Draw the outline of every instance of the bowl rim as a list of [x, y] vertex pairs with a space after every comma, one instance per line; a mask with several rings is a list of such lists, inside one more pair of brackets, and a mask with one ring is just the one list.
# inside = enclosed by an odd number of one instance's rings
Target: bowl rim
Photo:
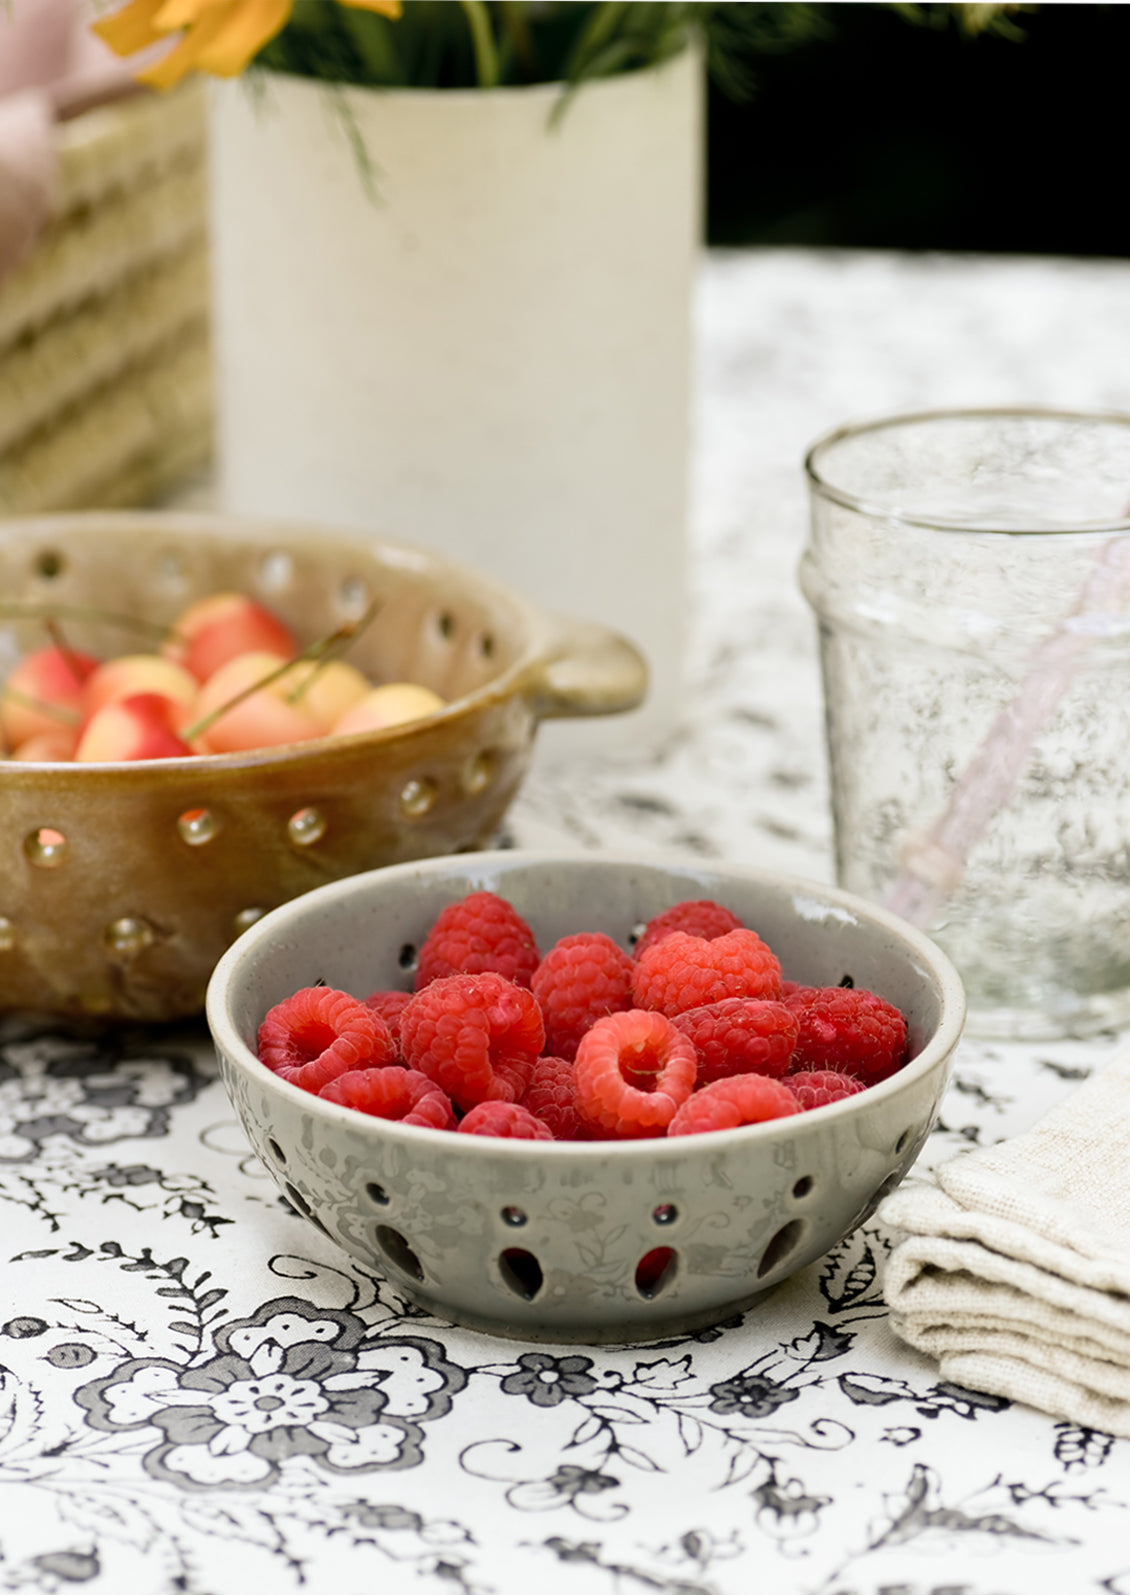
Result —
[[601, 863], [620, 868], [676, 870], [734, 876], [753, 885], [759, 882], [798, 896], [815, 896], [823, 903], [893, 933], [915, 954], [936, 987], [940, 1004], [939, 1023], [919, 1053], [895, 1074], [846, 1099], [763, 1123], [682, 1136], [600, 1141], [552, 1141], [466, 1135], [457, 1144], [461, 1156], [517, 1160], [571, 1157], [595, 1164], [608, 1157], [623, 1159], [684, 1155], [706, 1146], [718, 1152], [798, 1133], [799, 1122], [821, 1124], [852, 1117], [902, 1093], [939, 1068], [948, 1073], [965, 1025], [966, 1003], [963, 982], [948, 956], [925, 934], [887, 910], [841, 888], [798, 875], [741, 864], [712, 865], [683, 854], [627, 854], [613, 851], [559, 852], [549, 850], [495, 849], [417, 860], [360, 873], [320, 886], [271, 910], [241, 934], [219, 959], [208, 982], [204, 1012], [215, 1047], [249, 1078], [331, 1126], [367, 1127], [378, 1141], [437, 1147], [436, 1135], [452, 1138], [458, 1133], [381, 1119], [320, 1098], [268, 1071], [238, 1033], [229, 1011], [232, 990], [260, 947], [289, 921], [299, 917], [312, 897], [323, 903], [365, 891], [390, 873], [441, 876], [456, 867], [489, 869], [503, 863], [513, 867]]
[[328, 752], [364, 750], [394, 740], [427, 735], [432, 729], [480, 712], [521, 691], [538, 663], [554, 656], [558, 648], [589, 625], [580, 618], [541, 605], [486, 572], [421, 545], [371, 532], [309, 521], [229, 514], [222, 511], [182, 511], [141, 508], [115, 512], [91, 510], [13, 517], [0, 526], [0, 543], [25, 535], [97, 537], [108, 529], [147, 529], [172, 536], [236, 539], [252, 545], [288, 544], [321, 535], [356, 549], [359, 555], [389, 556], [389, 562], [427, 577], [434, 572], [447, 573], [493, 600], [503, 603], [527, 629], [524, 645], [510, 664], [477, 687], [417, 720], [329, 739], [322, 737], [226, 753], [203, 753], [144, 760], [23, 761], [0, 757], [7, 778], [33, 783], [43, 771], [66, 780], [90, 771], [110, 771], [139, 783], [158, 777], [170, 780], [206, 768], [216, 773], [324, 759]]

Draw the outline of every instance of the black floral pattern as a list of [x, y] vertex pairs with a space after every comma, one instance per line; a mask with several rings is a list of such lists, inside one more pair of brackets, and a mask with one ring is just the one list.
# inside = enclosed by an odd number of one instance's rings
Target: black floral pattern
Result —
[[589, 1395], [598, 1385], [588, 1372], [593, 1366], [592, 1359], [582, 1355], [554, 1356], [543, 1353], [525, 1353], [517, 1358], [519, 1371], [503, 1378], [499, 1386], [506, 1394], [524, 1396], [537, 1407], [554, 1407], [571, 1398]]
[[[1130, 1595], [1122, 1525], [1130, 1487], [1130, 1446], [947, 1382], [886, 1334], [880, 1275], [890, 1239], [870, 1222], [751, 1314], [646, 1348], [532, 1347], [452, 1329], [356, 1266], [279, 1199], [237, 1133], [204, 1057], [131, 1050], [114, 1087], [116, 1061], [80, 1039], [37, 1036], [0, 1050], [14, 1123], [28, 1142], [0, 1168], [8, 1306], [0, 1325], [0, 1591], [227, 1595], [255, 1582], [281, 1595], [333, 1595], [386, 1582], [474, 1595], [510, 1595], [550, 1575], [589, 1595], [741, 1595], [752, 1586], [799, 1595], [988, 1594], [1094, 1586]], [[994, 1127], [1009, 1113], [1000, 1091], [960, 1093]], [[593, 1207], [582, 1192], [572, 1210], [580, 1234], [589, 1234]], [[992, 1588], [980, 1578], [985, 1550], [994, 1551]], [[1039, 1078], [1059, 1090], [1064, 1080], [1041, 1064]]]

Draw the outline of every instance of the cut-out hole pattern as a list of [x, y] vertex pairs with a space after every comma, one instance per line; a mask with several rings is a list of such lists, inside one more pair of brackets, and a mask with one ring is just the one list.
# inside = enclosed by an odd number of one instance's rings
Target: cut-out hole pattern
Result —
[[49, 827], [40, 827], [25, 838], [23, 846], [26, 858], [35, 868], [52, 869], [61, 866], [66, 859], [68, 847], [66, 838], [61, 832]]
[[311, 1209], [309, 1204], [298, 1190], [289, 1182], [284, 1185], [284, 1192], [287, 1200], [300, 1215], [307, 1218], [311, 1216]]
[[41, 550], [36, 554], [33, 565], [35, 575], [41, 579], [51, 581], [56, 579], [62, 575], [66, 568], [66, 560], [62, 553], [57, 550], [48, 548]]
[[327, 823], [322, 813], [315, 807], [308, 806], [300, 809], [290, 816], [287, 826], [288, 836], [293, 844], [304, 847], [312, 845], [317, 842], [325, 835]]
[[652, 1211], [652, 1219], [655, 1224], [665, 1226], [673, 1224], [679, 1216], [677, 1207], [672, 1204], [661, 1204]]
[[455, 617], [447, 610], [438, 613], [436, 617], [436, 628], [441, 638], [446, 641], [453, 639], [456, 629]]
[[649, 1251], [640, 1259], [635, 1271], [635, 1285], [639, 1294], [650, 1301], [663, 1293], [673, 1280], [677, 1269], [677, 1254], [671, 1247], [658, 1247]]
[[412, 971], [417, 967], [418, 953], [417, 947], [411, 943], [406, 943], [401, 946], [398, 956], [398, 964], [401, 970]]
[[769, 1241], [763, 1253], [757, 1268], [757, 1278], [763, 1278], [780, 1266], [795, 1251], [803, 1233], [804, 1225], [796, 1220], [791, 1220], [779, 1229]]
[[280, 549], [267, 551], [260, 562], [258, 576], [260, 587], [266, 592], [278, 594], [290, 587], [294, 579], [294, 559], [288, 551]]
[[159, 553], [152, 566], [152, 577], [155, 584], [176, 593], [182, 591], [186, 583], [188, 575], [185, 562], [179, 552], [173, 549], [165, 549]]
[[406, 817], [415, 819], [425, 816], [434, 806], [438, 793], [436, 782], [428, 777], [416, 777], [406, 782], [400, 793], [400, 809]]
[[141, 916], [122, 916], [105, 925], [102, 935], [104, 945], [109, 952], [120, 957], [132, 957], [142, 952], [153, 943], [155, 936], [154, 927]]
[[501, 1212], [502, 1222], [511, 1227], [522, 1227], [528, 1222], [527, 1215], [521, 1208], [514, 1206], [505, 1206]]
[[279, 1144], [271, 1137], [267, 1142], [267, 1148], [273, 1159], [281, 1165], [285, 1165], [287, 1160], [285, 1153]]
[[534, 1254], [521, 1248], [508, 1248], [500, 1254], [499, 1263], [501, 1276], [508, 1289], [523, 1300], [532, 1301], [541, 1289], [544, 1282], [544, 1275], [540, 1264]]
[[183, 812], [178, 818], [177, 823], [178, 834], [187, 845], [195, 847], [204, 845], [213, 840], [219, 829], [219, 823], [212, 811], [205, 808], [194, 808]]
[[475, 795], [485, 790], [491, 783], [494, 777], [496, 765], [495, 757], [491, 752], [483, 750], [470, 759], [464, 769], [463, 778], [464, 790], [470, 795]]
[[365, 1191], [368, 1198], [377, 1205], [386, 1206], [390, 1203], [389, 1194], [383, 1186], [377, 1182], [368, 1182], [365, 1187]]
[[493, 634], [489, 632], [485, 632], [480, 635], [479, 642], [479, 651], [482, 658], [486, 660], [492, 659], [494, 655], [496, 646]]
[[902, 1132], [897, 1141], [894, 1148], [894, 1154], [897, 1156], [901, 1155], [906, 1149], [910, 1142], [914, 1132], [913, 1127], [908, 1127]]
[[799, 1178], [792, 1187], [792, 1195], [794, 1199], [800, 1200], [810, 1195], [814, 1188], [814, 1181], [812, 1177], [807, 1175]]
[[360, 577], [348, 577], [342, 581], [338, 593], [338, 607], [343, 618], [349, 620], [358, 620], [368, 606], [369, 595], [366, 583]]
[[398, 1231], [386, 1225], [379, 1225], [376, 1230], [377, 1242], [385, 1258], [397, 1268], [419, 1281], [423, 1281], [425, 1277], [421, 1263], [405, 1237]]

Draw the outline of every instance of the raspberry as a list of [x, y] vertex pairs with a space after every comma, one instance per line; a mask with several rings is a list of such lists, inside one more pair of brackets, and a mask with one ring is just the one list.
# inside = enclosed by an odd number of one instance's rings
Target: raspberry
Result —
[[404, 1009], [412, 998], [413, 993], [399, 990], [376, 990], [364, 998], [365, 1005], [380, 1016], [387, 1025], [398, 1050], [400, 1042], [400, 1019]]
[[441, 910], [419, 951], [415, 983], [418, 992], [436, 979], [458, 974], [496, 973], [527, 988], [541, 958], [531, 929], [509, 903], [489, 891], [475, 892]]
[[601, 1016], [630, 1009], [633, 962], [608, 936], [601, 933], [583, 933], [564, 937], [541, 959], [530, 984], [545, 1019], [547, 1049], [562, 1058], [573, 1059], [582, 1036]]
[[544, 1042], [544, 1028], [540, 1010], [532, 993], [494, 972], [475, 975], [455, 975], [434, 980], [414, 996], [401, 1016], [401, 1042], [406, 1063], [436, 1081], [461, 1111], [485, 1100], [517, 1101], [523, 1093]]
[[437, 1129], [455, 1129], [457, 1122], [449, 1099], [429, 1078], [419, 1072], [394, 1065], [385, 1067], [349, 1071], [328, 1082], [317, 1094], [323, 1099], [384, 1119]]
[[574, 1140], [587, 1138], [586, 1129], [577, 1109], [574, 1063], [559, 1056], [542, 1056], [535, 1062], [529, 1083], [520, 1103], [547, 1125], [556, 1140]]
[[640, 1008], [657, 1010], [669, 1016], [729, 998], [742, 997], [775, 1000], [779, 997], [781, 982], [780, 965], [775, 955], [753, 931], [739, 928], [708, 941], [676, 930], [648, 949], [636, 964], [633, 981], [634, 1000]]
[[668, 1127], [668, 1136], [734, 1128], [796, 1114], [801, 1111], [799, 1101], [781, 1082], [755, 1074], [744, 1074], [713, 1082], [697, 1091], [681, 1106]]
[[554, 1140], [551, 1128], [520, 1104], [497, 1101], [486, 1101], [478, 1104], [469, 1111], [458, 1125], [459, 1133], [530, 1140]]
[[804, 1111], [847, 1098], [865, 1089], [863, 1082], [852, 1075], [833, 1070], [805, 1070], [785, 1075], [781, 1081], [795, 1096]]
[[347, 1071], [393, 1063], [396, 1049], [385, 1021], [355, 998], [330, 987], [304, 987], [268, 1011], [258, 1031], [258, 1057], [267, 1067], [291, 1083], [316, 1093], [330, 1080]]
[[799, 1026], [798, 1018], [782, 1003], [756, 999], [730, 998], [678, 1014], [671, 1021], [692, 1040], [698, 1059], [697, 1087], [739, 1074], [754, 1073], [776, 1078], [784, 1074], [792, 1058]]
[[691, 1095], [698, 1063], [692, 1043], [662, 1014], [635, 1009], [600, 1018], [581, 1040], [574, 1065], [577, 1109], [585, 1123], [623, 1138], [661, 1136], [681, 1104]]
[[854, 1075], [867, 1085], [883, 1080], [901, 1068], [907, 1056], [907, 1028], [905, 1018], [893, 1005], [868, 990], [837, 987], [820, 988], [805, 1001], [793, 999], [800, 1024], [793, 1068], [817, 1070], [831, 1069]]
[[707, 940], [711, 940], [743, 926], [741, 920], [729, 910], [712, 900], [687, 900], [679, 903], [652, 918], [646, 925], [635, 946], [634, 953], [637, 960], [653, 945], [675, 930]]

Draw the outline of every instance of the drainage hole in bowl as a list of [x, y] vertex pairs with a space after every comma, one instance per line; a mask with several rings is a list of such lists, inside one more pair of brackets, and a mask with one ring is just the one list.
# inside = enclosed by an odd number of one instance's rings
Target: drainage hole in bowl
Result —
[[522, 1227], [528, 1222], [527, 1215], [521, 1208], [514, 1206], [506, 1206], [501, 1211], [501, 1218], [504, 1224], [510, 1227]]
[[677, 1270], [677, 1254], [671, 1247], [658, 1247], [649, 1251], [640, 1259], [635, 1271], [635, 1285], [638, 1292], [644, 1299], [653, 1300], [665, 1291], [675, 1277]]
[[914, 1127], [912, 1126], [905, 1129], [899, 1137], [894, 1147], [894, 1155], [899, 1156], [904, 1152], [909, 1143], [914, 1132]]
[[807, 1197], [812, 1193], [815, 1183], [812, 1176], [805, 1175], [796, 1180], [792, 1188], [791, 1194], [794, 1199], [799, 1200]]
[[64, 861], [67, 853], [67, 839], [62, 833], [50, 827], [43, 826], [28, 834], [24, 841], [23, 848], [26, 858], [35, 868], [48, 869], [58, 868]]
[[428, 776], [410, 778], [401, 789], [399, 801], [400, 810], [407, 818], [420, 818], [428, 814], [434, 805], [438, 794], [438, 788], [436, 782]]
[[288, 837], [293, 844], [302, 847], [313, 845], [325, 835], [327, 823], [321, 811], [311, 806], [305, 806], [294, 812], [287, 821]]
[[258, 572], [258, 578], [261, 589], [269, 593], [279, 593], [285, 591], [294, 581], [294, 562], [290, 552], [280, 549], [268, 551], [261, 559]]
[[486, 790], [494, 778], [496, 761], [492, 752], [484, 749], [472, 757], [464, 768], [462, 779], [463, 789], [471, 796]]
[[679, 1216], [677, 1207], [672, 1204], [661, 1204], [653, 1210], [651, 1217], [654, 1223], [661, 1226], [666, 1226], [675, 1223]]
[[543, 1271], [536, 1257], [529, 1251], [519, 1248], [508, 1248], [500, 1254], [499, 1261], [500, 1272], [504, 1283], [516, 1295], [527, 1301], [532, 1301], [541, 1289], [544, 1282]]
[[64, 557], [59, 551], [48, 548], [40, 551], [35, 557], [33, 564], [34, 573], [40, 578], [46, 580], [54, 580], [63, 574], [66, 568], [66, 561]]
[[271, 1137], [267, 1142], [267, 1149], [273, 1159], [281, 1165], [285, 1165], [287, 1160], [285, 1153], [278, 1143]]
[[495, 640], [493, 634], [489, 632], [485, 632], [480, 635], [478, 644], [481, 657], [487, 660], [493, 658], [495, 651]]
[[284, 1186], [284, 1195], [291, 1206], [302, 1216], [306, 1218], [312, 1217], [312, 1211], [307, 1201], [295, 1187], [288, 1182]]
[[401, 946], [398, 956], [398, 966], [405, 971], [413, 971], [417, 968], [418, 948], [412, 943], [406, 943]]
[[797, 1248], [805, 1227], [799, 1220], [791, 1220], [775, 1233], [766, 1246], [757, 1268], [757, 1278], [762, 1278], [780, 1266]]
[[436, 629], [443, 641], [449, 641], [454, 637], [456, 629], [455, 619], [451, 612], [445, 610], [437, 613], [435, 620]]
[[342, 617], [348, 620], [359, 619], [369, 604], [369, 592], [366, 582], [358, 576], [350, 576], [343, 579], [337, 591], [337, 606]]
[[390, 1198], [385, 1188], [376, 1182], [368, 1182], [365, 1187], [365, 1194], [375, 1204], [385, 1206], [389, 1204]]
[[178, 834], [187, 845], [195, 847], [204, 845], [213, 840], [219, 829], [219, 825], [213, 813], [206, 808], [198, 807], [183, 811], [176, 823]]
[[378, 1225], [375, 1232], [377, 1243], [386, 1259], [403, 1272], [422, 1282], [425, 1277], [421, 1263], [404, 1236], [398, 1231], [386, 1225]]
[[159, 552], [152, 566], [152, 579], [155, 584], [177, 595], [181, 595], [188, 581], [188, 572], [186, 563], [179, 551], [173, 548], [166, 548]]

